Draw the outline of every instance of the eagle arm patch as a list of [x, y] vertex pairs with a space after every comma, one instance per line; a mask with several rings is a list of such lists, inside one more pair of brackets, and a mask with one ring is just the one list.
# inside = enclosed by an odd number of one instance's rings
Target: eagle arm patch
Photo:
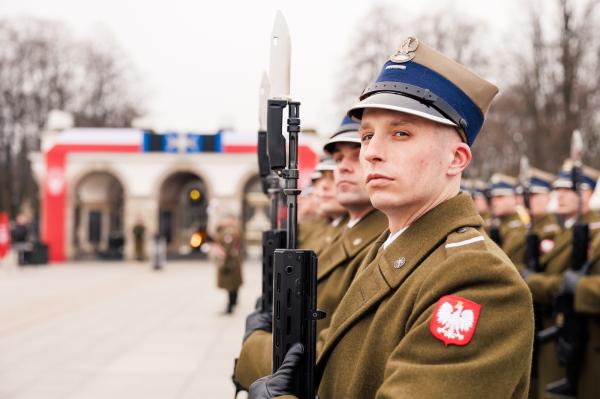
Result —
[[464, 346], [470, 342], [476, 329], [481, 309], [481, 305], [464, 298], [452, 295], [447, 295], [439, 298], [430, 323], [430, 331], [434, 337], [442, 341], [447, 347], [450, 343], [459, 346]]

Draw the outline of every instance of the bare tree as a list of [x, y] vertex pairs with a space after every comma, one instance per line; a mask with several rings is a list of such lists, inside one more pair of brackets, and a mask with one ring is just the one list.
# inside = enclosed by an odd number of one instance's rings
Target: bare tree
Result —
[[26, 198], [35, 203], [33, 182], [29, 165], [22, 151], [39, 149], [40, 137], [50, 110], [59, 109], [73, 113], [77, 123], [87, 126], [128, 126], [135, 117], [143, 113], [143, 102], [133, 89], [140, 85], [131, 78], [133, 69], [124, 54], [120, 53], [115, 43], [102, 47], [93, 42], [75, 40], [60, 22], [26, 18], [0, 20], [0, 112], [0, 170], [0, 209], [8, 209], [13, 217], [18, 211], [20, 205]]
[[[597, 8], [599, 0], [589, 0], [577, 3], [572, 0], [556, 0], [553, 18], [549, 20], [534, 7], [530, 7], [527, 41], [527, 45], [513, 56], [517, 66], [515, 77], [507, 77], [509, 84], [502, 92], [492, 108], [486, 128], [487, 134], [483, 134], [479, 144], [493, 152], [484, 158], [486, 163], [491, 163], [494, 169], [516, 174], [521, 153], [527, 155], [535, 166], [556, 172], [564, 159], [568, 157], [572, 130], [581, 129], [588, 144], [584, 159], [593, 166], [600, 167], [600, 160], [595, 156], [599, 149], [599, 121], [597, 110], [600, 103], [600, 88], [597, 73], [600, 67], [600, 42], [594, 33], [594, 26], [598, 25]], [[475, 169], [488, 169], [479, 158], [475, 163]]]

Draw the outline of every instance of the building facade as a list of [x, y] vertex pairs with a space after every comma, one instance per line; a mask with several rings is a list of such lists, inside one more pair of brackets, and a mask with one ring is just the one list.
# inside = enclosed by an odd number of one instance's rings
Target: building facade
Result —
[[[41, 238], [49, 247], [50, 261], [99, 257], [111, 257], [121, 252], [125, 258], [134, 258], [134, 228], [143, 226], [145, 246], [148, 253], [155, 235], [159, 233], [167, 239], [169, 253], [185, 255], [191, 251], [190, 239], [195, 233], [208, 234], [221, 215], [236, 214], [244, 221], [247, 236], [253, 241], [260, 236], [259, 231], [268, 227], [267, 209], [268, 201], [262, 193], [257, 167], [256, 135], [233, 132], [218, 132], [211, 134], [170, 132], [157, 134], [137, 129], [105, 129], [71, 128], [59, 131], [49, 131], [43, 135], [42, 152], [31, 154], [32, 167], [41, 193]], [[299, 159], [302, 187], [318, 160], [317, 152], [320, 142], [319, 137], [306, 135], [300, 140]]]

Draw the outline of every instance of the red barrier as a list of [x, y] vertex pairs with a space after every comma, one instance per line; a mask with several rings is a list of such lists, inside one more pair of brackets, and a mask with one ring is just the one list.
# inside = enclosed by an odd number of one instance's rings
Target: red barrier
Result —
[[0, 212], [0, 259], [4, 257], [8, 252], [10, 248], [10, 228], [9, 223], [8, 216], [7, 212]]

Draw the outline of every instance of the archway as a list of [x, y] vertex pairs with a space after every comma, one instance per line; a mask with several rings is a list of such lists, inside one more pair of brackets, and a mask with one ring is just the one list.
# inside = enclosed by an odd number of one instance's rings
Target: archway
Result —
[[166, 238], [168, 255], [172, 257], [198, 255], [200, 246], [206, 238], [208, 219], [207, 207], [209, 202], [208, 192], [205, 184], [199, 176], [191, 172], [176, 172], [164, 180], [160, 188], [159, 201], [159, 233]]
[[75, 193], [73, 233], [73, 245], [76, 258], [90, 258], [123, 259], [124, 236], [123, 229], [124, 191], [120, 181], [112, 173], [101, 171], [103, 172], [91, 172], [82, 177], [76, 186]]

